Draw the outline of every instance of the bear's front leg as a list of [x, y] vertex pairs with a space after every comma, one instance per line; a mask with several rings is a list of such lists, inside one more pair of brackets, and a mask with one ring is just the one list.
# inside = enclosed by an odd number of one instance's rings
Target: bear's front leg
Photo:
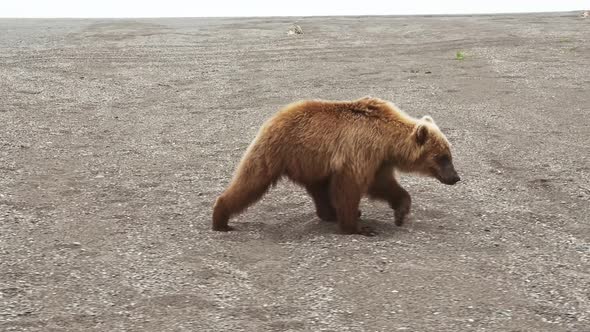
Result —
[[403, 225], [411, 208], [411, 196], [396, 180], [393, 175], [393, 170], [389, 167], [384, 167], [378, 171], [373, 182], [370, 187], [368, 193], [371, 198], [386, 201], [395, 212], [395, 223], [398, 227]]
[[336, 212], [332, 206], [330, 196], [330, 192], [329, 181], [322, 182], [306, 185], [305, 187], [308, 193], [312, 198], [316, 209], [316, 213], [319, 218], [324, 221], [334, 222], [337, 219]]
[[332, 205], [336, 212], [337, 219], [341, 232], [345, 234], [359, 234], [367, 236], [372, 236], [376, 234], [373, 229], [367, 226], [363, 227], [359, 227], [358, 223], [359, 211], [359, 205], [361, 198], [361, 191], [359, 186], [354, 179], [354, 178], [345, 174], [338, 174], [333, 176], [330, 185], [330, 193]]
[[[337, 222], [337, 216], [336, 211], [332, 205], [331, 197], [330, 192], [330, 183], [327, 179], [326, 181], [324, 181], [307, 185], [305, 187], [307, 191], [312, 198], [316, 209], [316, 213], [319, 218], [324, 221], [331, 222]], [[357, 213], [357, 218], [360, 218], [361, 214], [360, 209]]]
[[395, 192], [391, 196], [390, 206], [395, 210], [395, 224], [398, 226], [402, 226], [404, 223], [406, 218], [410, 211], [411, 207], [411, 197], [409, 193], [405, 189], [398, 185], [398, 187], [393, 190]]

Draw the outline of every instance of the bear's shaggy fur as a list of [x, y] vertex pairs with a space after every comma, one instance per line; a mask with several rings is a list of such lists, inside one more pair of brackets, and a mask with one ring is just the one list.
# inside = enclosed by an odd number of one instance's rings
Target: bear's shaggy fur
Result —
[[417, 173], [433, 177], [446, 184], [453, 184], [460, 180], [453, 166], [449, 142], [429, 115], [419, 119], [411, 117], [388, 102], [377, 98], [365, 97], [351, 101], [306, 100], [289, 104], [263, 124], [255, 138], [246, 151], [227, 190], [218, 197], [214, 205], [212, 229], [219, 231], [227, 231], [232, 229], [228, 224], [229, 218], [241, 212], [261, 198], [263, 194], [283, 176], [304, 187], [313, 199], [318, 217], [326, 221], [337, 221], [343, 234], [372, 234], [371, 230], [357, 225], [359, 202], [363, 196], [388, 202], [395, 211], [395, 225], [402, 225], [410, 210], [411, 198], [408, 192], [400, 186], [396, 178], [396, 171]]

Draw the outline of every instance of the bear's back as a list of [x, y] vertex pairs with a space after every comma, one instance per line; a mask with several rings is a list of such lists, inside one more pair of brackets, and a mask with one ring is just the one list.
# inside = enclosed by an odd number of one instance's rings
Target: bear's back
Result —
[[379, 150], [383, 149], [383, 138], [392, 136], [391, 131], [396, 129], [401, 122], [396, 119], [399, 115], [393, 107], [380, 99], [367, 97], [349, 101], [306, 100], [293, 103], [286, 106], [267, 122], [263, 128], [261, 138], [265, 140], [275, 142], [272, 146], [280, 146], [280, 149], [290, 149], [297, 147], [330, 155], [339, 151]]
[[401, 112], [388, 103], [380, 99], [368, 97], [350, 101], [310, 100], [299, 101], [288, 105], [275, 115], [275, 119], [299, 122], [312, 118], [321, 118], [325, 125], [328, 126], [341, 122], [345, 122], [342, 124], [350, 124], [358, 120], [366, 120], [373, 121], [377, 120], [388, 121], [394, 120], [401, 115]]

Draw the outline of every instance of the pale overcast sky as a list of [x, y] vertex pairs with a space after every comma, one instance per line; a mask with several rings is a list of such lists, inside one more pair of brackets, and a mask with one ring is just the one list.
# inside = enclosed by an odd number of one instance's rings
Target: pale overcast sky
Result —
[[466, 0], [410, 0], [406, 1], [382, 0], [334, 1], [308, 0], [253, 0], [249, 1], [229, 0], [207, 0], [203, 1], [177, 0], [142, 1], [138, 0], [0, 0], [0, 17], [199, 17], [222, 16], [306, 16], [329, 15], [387, 15], [432, 14], [500, 13], [570, 11], [590, 9], [590, 0], [502, 0], [488, 1]]

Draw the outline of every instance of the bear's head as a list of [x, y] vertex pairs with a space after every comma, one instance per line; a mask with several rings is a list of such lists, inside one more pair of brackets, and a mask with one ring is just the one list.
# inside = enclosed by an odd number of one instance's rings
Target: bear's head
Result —
[[425, 116], [416, 122], [417, 123], [412, 134], [413, 139], [418, 146], [420, 152], [420, 156], [414, 166], [414, 171], [421, 174], [435, 178], [444, 184], [453, 185], [458, 182], [460, 178], [453, 165], [452, 156], [449, 142], [445, 136], [430, 116]]

